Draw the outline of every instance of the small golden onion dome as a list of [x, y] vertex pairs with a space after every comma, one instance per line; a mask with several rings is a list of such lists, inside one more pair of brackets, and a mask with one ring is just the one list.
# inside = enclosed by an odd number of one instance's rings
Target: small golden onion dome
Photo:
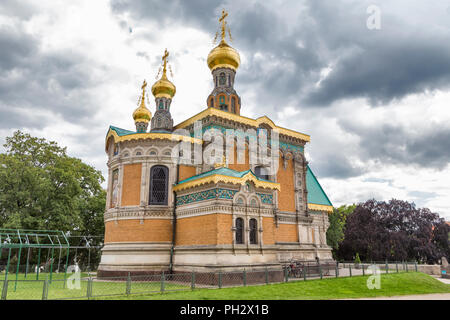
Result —
[[172, 99], [176, 92], [176, 88], [174, 84], [167, 78], [165, 70], [164, 70], [163, 74], [160, 80], [159, 80], [153, 85], [151, 89], [152, 93], [155, 97], [156, 98], [164, 97], [165, 98]]
[[222, 39], [218, 46], [213, 49], [209, 54], [207, 60], [208, 67], [213, 71], [218, 68], [228, 68], [232, 69], [236, 71], [240, 64], [240, 55], [235, 49], [228, 45], [224, 39]]
[[145, 106], [144, 99], [142, 99], [141, 102], [140, 106], [133, 112], [133, 118], [135, 122], [143, 122], [147, 123], [150, 122], [152, 115], [149, 109]]
[[152, 114], [151, 114], [150, 110], [146, 107], [145, 103], [146, 91], [147, 82], [144, 80], [143, 84], [141, 88], [142, 88], [141, 102], [139, 106], [133, 113], [133, 118], [135, 122], [136, 123], [141, 122], [148, 123], [151, 119]]

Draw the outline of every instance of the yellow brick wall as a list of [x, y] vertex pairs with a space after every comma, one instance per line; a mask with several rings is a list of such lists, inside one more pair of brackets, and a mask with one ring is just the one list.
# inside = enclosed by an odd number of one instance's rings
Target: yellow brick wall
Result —
[[275, 242], [275, 230], [274, 219], [269, 217], [263, 217], [263, 241], [264, 245], [273, 245]]
[[277, 229], [276, 227], [276, 241], [279, 242], [298, 242], [298, 238], [297, 225], [289, 224], [279, 224]]
[[140, 192], [141, 180], [142, 164], [138, 163], [139, 164], [132, 164], [124, 165], [123, 179], [122, 186], [122, 194], [121, 205], [124, 206], [140, 205]]
[[233, 239], [232, 226], [232, 215], [222, 214], [217, 214], [217, 244], [232, 244]]
[[295, 212], [296, 208], [295, 207], [295, 202], [294, 179], [294, 175], [293, 160], [289, 160], [286, 169], [284, 167], [284, 161], [280, 156], [280, 161], [277, 176], [277, 182], [280, 183], [281, 191], [277, 191], [278, 193], [278, 206], [280, 211], [286, 211]]
[[171, 220], [163, 219], [146, 219], [142, 225], [139, 220], [133, 220], [118, 220], [116, 224], [113, 220], [105, 223], [105, 243], [114, 242], [163, 242], [172, 241], [172, 225]]
[[208, 245], [217, 243], [217, 215], [215, 214], [214, 214], [178, 219], [177, 222], [176, 241], [177, 245]]
[[188, 178], [193, 176], [196, 175], [196, 167], [192, 166], [183, 165], [179, 165], [179, 174], [178, 181], [181, 181]]

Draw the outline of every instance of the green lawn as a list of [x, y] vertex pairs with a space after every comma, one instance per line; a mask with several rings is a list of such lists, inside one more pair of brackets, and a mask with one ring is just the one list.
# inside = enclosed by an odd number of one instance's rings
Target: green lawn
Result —
[[381, 289], [377, 289], [369, 290], [365, 284], [369, 276], [360, 276], [340, 278], [332, 278], [320, 280], [316, 280], [298, 281], [286, 283], [244, 287], [217, 289], [197, 289], [193, 291], [146, 295], [136, 295], [113, 297], [110, 299], [151, 300], [162, 299], [175, 300], [277, 300], [333, 299], [370, 297], [438, 293], [450, 293], [450, 285], [447, 285], [435, 279], [428, 275], [422, 273], [408, 272], [410, 273], [386, 274], [381, 274]]
[[[263, 300], [280, 299], [284, 300], [317, 299], [335, 299], [418, 294], [435, 293], [450, 293], [450, 286], [422, 273], [409, 272], [403, 273], [381, 274], [381, 289], [368, 290], [366, 283], [369, 276], [360, 276], [337, 278], [331, 278], [320, 280], [294, 281], [287, 283], [218, 289], [200, 289], [190, 290], [190, 283], [180, 283], [168, 281], [164, 283], [165, 290], [185, 290], [168, 292], [160, 294], [161, 282], [156, 279], [152, 281], [132, 282], [131, 287], [132, 295], [126, 296], [126, 281], [92, 281], [92, 296], [96, 299], [110, 299], [151, 300], [161, 299], [174, 300], [212, 300], [216, 299], [233, 300]], [[18, 281], [15, 289], [15, 276], [10, 275], [7, 299], [42, 299], [44, 281], [29, 281], [36, 276], [29, 275], [26, 281]], [[70, 289], [64, 287], [63, 274], [54, 274], [53, 281], [49, 284], [48, 293], [48, 299], [86, 299], [88, 280], [82, 279], [80, 289]], [[0, 292], [4, 283], [0, 281]], [[19, 279], [24, 279], [24, 275], [19, 275]], [[45, 279], [45, 275], [39, 279]], [[82, 274], [83, 278], [88, 274]]]

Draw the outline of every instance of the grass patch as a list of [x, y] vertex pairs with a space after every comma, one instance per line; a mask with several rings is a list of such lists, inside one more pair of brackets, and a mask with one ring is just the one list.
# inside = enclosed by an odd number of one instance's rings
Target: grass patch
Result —
[[217, 289], [197, 289], [193, 291], [146, 295], [136, 295], [113, 297], [110, 299], [149, 300], [158, 300], [162, 299], [173, 300], [320, 300], [354, 298], [421, 294], [436, 293], [450, 293], [450, 286], [443, 283], [424, 273], [408, 272], [410, 273], [386, 274], [381, 274], [381, 289], [368, 290], [366, 283], [369, 276], [360, 276], [340, 278], [331, 278], [320, 280], [316, 280], [298, 281], [286, 283], [244, 287]]
[[[190, 284], [166, 281], [164, 284], [165, 290], [173, 290], [172, 292], [160, 293], [161, 281], [132, 281], [131, 286], [131, 295], [126, 296], [126, 281], [92, 281], [92, 295], [94, 299], [141, 300], [229, 300], [277, 300], [338, 299], [420, 294], [435, 293], [450, 293], [450, 286], [443, 283], [426, 274], [413, 272], [406, 273], [381, 274], [381, 289], [368, 290], [366, 283], [369, 276], [360, 276], [336, 278], [329, 278], [321, 280], [294, 281], [287, 283], [217, 289], [200, 289], [190, 290]], [[15, 277], [9, 276], [9, 281], [7, 299], [42, 299], [44, 280], [34, 281], [35, 275], [30, 274], [24, 282], [24, 275], [19, 275], [19, 280], [15, 289]], [[48, 299], [86, 299], [88, 283], [86, 278], [87, 274], [82, 274], [81, 288], [71, 290], [64, 286], [63, 274], [54, 274], [53, 279], [48, 288]], [[0, 278], [0, 292], [4, 284]], [[42, 274], [39, 279], [45, 279], [46, 274]]]

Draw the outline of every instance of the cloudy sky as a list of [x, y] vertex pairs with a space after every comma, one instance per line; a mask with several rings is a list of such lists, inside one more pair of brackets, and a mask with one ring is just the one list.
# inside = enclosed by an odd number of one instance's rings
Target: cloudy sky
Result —
[[[233, 36], [232, 46], [240, 52], [242, 64], [237, 73], [235, 88], [242, 98], [242, 115], [252, 117], [266, 115], [278, 124], [311, 135], [306, 151], [310, 164], [334, 205], [348, 204], [374, 198], [381, 200], [393, 198], [404, 199], [429, 208], [450, 220], [450, 0], [342, 1], [293, 0], [289, 1], [226, 1], [197, 0], [159, 1], [141, 0], [33, 1], [1, 0], [0, 5], [0, 144], [17, 129], [55, 141], [68, 148], [69, 153], [94, 166], [106, 174], [106, 157], [104, 151], [104, 138], [109, 125], [135, 129], [131, 115], [136, 107], [142, 81], [154, 83], [164, 49], [168, 47], [177, 93], [171, 107], [174, 122], [178, 123], [205, 108], [207, 97], [213, 86], [206, 59], [219, 26], [217, 19], [223, 7], [229, 12], [228, 22]], [[372, 4], [380, 11], [380, 29], [373, 28], [373, 11], [367, 10]]]

